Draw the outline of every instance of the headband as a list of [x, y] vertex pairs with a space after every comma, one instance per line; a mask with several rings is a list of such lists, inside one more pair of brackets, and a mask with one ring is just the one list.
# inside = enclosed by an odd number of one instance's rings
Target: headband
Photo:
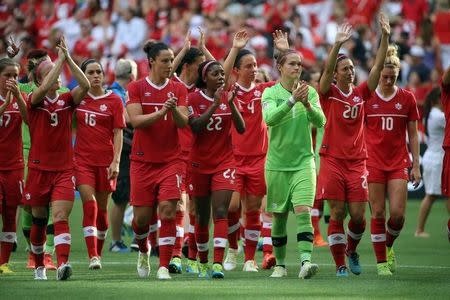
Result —
[[206, 63], [202, 69], [202, 79], [204, 82], [206, 73], [208, 67], [212, 64], [216, 62], [215, 60], [213, 60], [209, 61], [208, 63]]

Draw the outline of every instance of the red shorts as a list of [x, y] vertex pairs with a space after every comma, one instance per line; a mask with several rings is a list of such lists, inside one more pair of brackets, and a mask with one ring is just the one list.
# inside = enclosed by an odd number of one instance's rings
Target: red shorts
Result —
[[441, 180], [441, 185], [442, 195], [444, 195], [448, 197], [450, 197], [450, 149], [445, 149], [445, 153], [444, 155], [442, 171]]
[[368, 183], [378, 183], [387, 184], [388, 181], [395, 179], [402, 179], [408, 181], [409, 177], [408, 168], [404, 168], [388, 171], [383, 170], [369, 166], [367, 166], [368, 172], [368, 178], [367, 176]]
[[23, 199], [23, 204], [33, 206], [45, 206], [54, 201], [64, 200], [65, 201], [74, 201], [75, 180], [72, 169], [61, 171], [47, 171], [29, 168]]
[[321, 156], [321, 160], [317, 192], [318, 190], [318, 199], [337, 200], [351, 202], [364, 202], [368, 200], [368, 190], [367, 177], [366, 160], [360, 160], [352, 161], [339, 159], [328, 156]]
[[75, 163], [75, 172], [76, 186], [84, 185], [88, 185], [92, 187], [97, 191], [112, 192], [116, 190], [117, 179], [111, 180], [108, 179], [108, 167], [91, 166], [86, 164], [80, 163]]
[[22, 199], [23, 187], [23, 183], [24, 169], [17, 169], [13, 170], [0, 170], [0, 207], [5, 200], [5, 206], [17, 206], [21, 205]]
[[130, 205], [135, 206], [155, 206], [158, 201], [163, 201], [177, 199], [177, 200], [181, 198], [181, 191], [183, 168], [183, 163], [180, 159], [169, 163], [153, 163], [137, 161], [132, 160], [130, 166]]
[[238, 191], [235, 175], [236, 171], [234, 168], [224, 170], [211, 174], [205, 174], [189, 172], [188, 177], [189, 195], [192, 196], [202, 197], [203, 196], [208, 196], [214, 191], [223, 190], [227, 190]]
[[266, 188], [264, 172], [265, 155], [263, 156], [234, 156], [237, 164], [237, 173], [236, 180], [237, 188], [241, 195], [248, 194], [246, 195], [263, 196], [266, 194]]
[[187, 192], [186, 186], [187, 178], [187, 172], [188, 162], [183, 159], [182, 163], [183, 167], [182, 172], [182, 176], [181, 191], [183, 192]]

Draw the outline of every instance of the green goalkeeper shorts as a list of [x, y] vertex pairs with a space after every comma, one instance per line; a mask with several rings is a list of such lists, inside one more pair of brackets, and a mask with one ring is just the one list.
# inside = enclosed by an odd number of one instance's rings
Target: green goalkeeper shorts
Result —
[[267, 212], [283, 213], [298, 206], [305, 206], [312, 207], [314, 201], [316, 186], [316, 172], [315, 168], [306, 168], [306, 169], [295, 171], [278, 171], [266, 170], [265, 174], [267, 189]]

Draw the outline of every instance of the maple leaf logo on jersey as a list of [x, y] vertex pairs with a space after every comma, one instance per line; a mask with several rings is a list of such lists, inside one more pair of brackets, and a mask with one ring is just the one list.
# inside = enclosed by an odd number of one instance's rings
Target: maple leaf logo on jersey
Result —
[[359, 103], [361, 100], [361, 98], [359, 96], [355, 96], [353, 99], [353, 100], [355, 103]]
[[221, 110], [226, 110], [227, 108], [226, 104], [223, 103], [219, 106]]
[[100, 105], [100, 109], [103, 113], [104, 112], [107, 110], [107, 106], [105, 104], [101, 104], [103, 105]]
[[261, 95], [261, 91], [257, 90], [254, 91], [254, 96], [259, 98]]
[[18, 109], [18, 104], [16, 103], [14, 103], [13, 106], [14, 109]]
[[57, 103], [57, 105], [62, 106], [64, 106], [64, 102], [65, 104], [64, 100], [58, 100]]
[[396, 103], [395, 106], [395, 107], [397, 110], [401, 110], [402, 109], [402, 105], [400, 103]]

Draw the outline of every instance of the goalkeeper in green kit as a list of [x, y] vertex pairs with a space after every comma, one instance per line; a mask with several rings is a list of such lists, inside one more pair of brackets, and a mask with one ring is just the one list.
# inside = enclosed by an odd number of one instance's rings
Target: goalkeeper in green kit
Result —
[[297, 241], [301, 264], [299, 278], [308, 279], [315, 275], [318, 270], [317, 264], [312, 264], [311, 259], [313, 244], [313, 229], [311, 221], [311, 209], [314, 201], [316, 185], [316, 169], [312, 144], [311, 127], [323, 128], [326, 120], [319, 103], [319, 98], [317, 92], [305, 83], [298, 80], [302, 71], [300, 54], [292, 49], [278, 55], [276, 62], [280, 75], [279, 83], [265, 90], [262, 97], [263, 111], [263, 118], [268, 127], [269, 139], [269, 145], [265, 167], [265, 173], [267, 189], [267, 211], [273, 213], [272, 237], [273, 247], [277, 265], [275, 267], [271, 277], [276, 278], [287, 276], [285, 262], [287, 239], [287, 232], [286, 227], [289, 210], [293, 210], [296, 218]]

